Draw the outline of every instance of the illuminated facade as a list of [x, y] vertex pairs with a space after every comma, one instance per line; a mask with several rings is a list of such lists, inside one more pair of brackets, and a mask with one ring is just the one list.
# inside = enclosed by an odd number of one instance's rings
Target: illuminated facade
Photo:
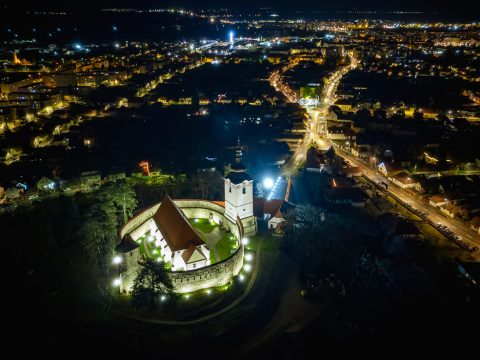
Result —
[[239, 144], [236, 151], [236, 156], [235, 163], [231, 165], [231, 172], [224, 178], [225, 200], [225, 215], [231, 222], [238, 218], [241, 220], [246, 234], [249, 235], [256, 235], [257, 227], [256, 219], [253, 212], [253, 179], [247, 174], [246, 169], [242, 162], [242, 152]]
[[174, 287], [174, 292], [185, 293], [225, 285], [231, 281], [233, 276], [238, 275], [243, 267], [244, 247], [240, 240], [238, 247], [227, 259], [211, 264], [209, 260], [209, 249], [201, 239], [197, 238], [193, 228], [189, 228], [181, 218], [185, 219], [189, 218], [208, 219], [222, 226], [238, 239], [242, 239], [244, 234], [242, 223], [238, 217], [234, 223], [224, 216], [225, 209], [220, 203], [201, 200], [177, 200], [173, 201], [168, 197], [162, 202], [149, 207], [132, 218], [122, 227], [119, 234], [122, 240], [116, 247], [117, 256], [121, 263], [120, 281], [119, 285], [122, 292], [129, 294], [144, 257], [140, 251], [141, 239], [146, 233], [150, 241], [155, 241], [161, 248], [163, 259], [171, 264], [172, 268], [168, 273]]

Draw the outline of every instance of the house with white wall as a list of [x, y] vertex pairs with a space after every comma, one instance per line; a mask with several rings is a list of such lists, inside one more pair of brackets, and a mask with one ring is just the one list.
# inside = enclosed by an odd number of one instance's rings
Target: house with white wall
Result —
[[171, 199], [167, 194], [160, 205], [153, 217], [153, 222], [150, 223], [150, 236], [153, 236], [156, 244], [160, 249], [161, 254], [166, 262], [171, 263], [173, 271], [184, 270], [190, 270], [200, 268], [210, 264], [210, 251], [197, 230], [193, 228], [184, 214]]

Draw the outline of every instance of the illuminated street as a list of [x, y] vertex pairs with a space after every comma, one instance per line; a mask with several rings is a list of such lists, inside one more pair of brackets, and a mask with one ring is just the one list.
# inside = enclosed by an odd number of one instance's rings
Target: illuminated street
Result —
[[453, 352], [460, 359], [476, 347], [480, 305], [480, 21], [468, 0], [446, 3], [430, 0], [387, 2], [340, 0], [336, 2], [251, 0], [236, 2], [179, 0], [172, 2], [139, 0], [70, 2], [51, 0], [28, 2], [4, 0], [0, 8], [0, 227], [3, 241], [5, 337], [4, 352], [24, 358], [57, 358], [73, 353], [80, 357], [201, 359], [207, 357], [238, 360], [292, 359], [383, 358], [418, 355], [439, 358]]
[[[428, 215], [423, 217], [436, 227], [440, 224], [445, 225], [452, 231], [474, 246], [480, 246], [480, 236], [474, 232], [459, 221], [455, 219], [450, 219], [439, 213], [437, 209], [430, 205], [424, 200], [420, 200], [411, 193], [390, 183], [387, 192], [404, 204], [411, 203], [413, 209], [420, 210], [428, 213]], [[377, 171], [373, 170], [364, 162], [348, 154], [344, 150], [334, 147], [338, 155], [347, 160], [353, 165], [361, 168], [364, 176], [375, 183], [387, 180]], [[473, 253], [478, 257], [478, 254]]]

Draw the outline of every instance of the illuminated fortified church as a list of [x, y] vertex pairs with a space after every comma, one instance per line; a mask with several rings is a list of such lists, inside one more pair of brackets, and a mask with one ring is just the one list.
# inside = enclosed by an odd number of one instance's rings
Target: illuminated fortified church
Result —
[[[225, 202], [193, 199], [184, 199], [172, 200], [167, 194], [161, 202], [145, 209], [130, 219], [120, 230], [121, 242], [116, 246], [117, 258], [121, 258], [120, 275], [120, 288], [122, 292], [129, 293], [142, 262], [148, 257], [167, 264], [168, 273], [176, 292], [185, 293], [227, 284], [242, 270], [244, 258], [244, 238], [257, 234], [257, 221], [253, 211], [253, 182], [241, 160], [241, 150], [237, 148], [236, 159], [224, 181], [225, 185]], [[215, 257], [215, 242], [207, 238], [194, 225], [198, 222], [204, 222], [215, 228], [216, 233], [224, 235], [231, 246], [230, 253], [222, 258]]]

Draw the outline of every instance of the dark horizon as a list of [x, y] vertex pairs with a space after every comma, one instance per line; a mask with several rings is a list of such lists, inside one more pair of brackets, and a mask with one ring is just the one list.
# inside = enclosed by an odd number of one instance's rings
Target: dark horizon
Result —
[[142, 0], [138, 1], [124, 0], [120, 1], [104, 0], [95, 1], [89, 0], [83, 2], [79, 5], [66, 4], [64, 1], [56, 0], [49, 0], [30, 6], [11, 0], [6, 0], [5, 4], [2, 8], [21, 9], [61, 9], [76, 10], [110, 8], [136, 8], [140, 9], [170, 7], [182, 7], [190, 9], [221, 9], [244, 10], [271, 8], [273, 10], [287, 10], [291, 11], [302, 10], [305, 12], [320, 11], [369, 11], [382, 13], [383, 12], [406, 11], [435, 12], [444, 13], [469, 13], [472, 11], [471, 2], [467, 0], [459, 0], [454, 3], [429, 0], [419, 1], [407, 0], [400, 3], [396, 3], [374, 0], [365, 0], [361, 2], [350, 0], [341, 0], [334, 3], [328, 2], [320, 2], [312, 0], [303, 0], [295, 2], [263, 0], [258, 1], [246, 0], [240, 3], [216, 0], [207, 0], [200, 3], [193, 0], [170, 0], [164, 1]]
[[141, 10], [171, 8], [199, 11], [207, 11], [224, 10], [239, 15], [252, 15], [259, 12], [266, 16], [272, 12], [276, 13], [281, 18], [301, 18], [311, 20], [360, 20], [365, 19], [374, 20], [413, 21], [427, 22], [433, 21], [464, 22], [475, 22], [480, 21], [478, 14], [472, 10], [467, 0], [460, 0], [453, 6], [432, 1], [407, 1], [399, 5], [386, 4], [373, 0], [365, 1], [360, 4], [353, 1], [345, 0], [339, 2], [320, 4], [311, 0], [303, 0], [292, 4], [286, 2], [258, 1], [248, 0], [238, 3], [223, 2], [216, 0], [208, 0], [200, 3], [193, 1], [158, 1], [144, 0], [133, 2], [129, 0], [117, 1], [104, 0], [94, 1], [88, 0], [79, 6], [57, 0], [47, 0], [30, 7], [12, 0], [7, 0], [7, 4], [2, 6], [3, 10], [0, 14], [0, 18], [5, 17], [5, 20], [12, 20], [12, 15], [20, 17], [33, 11], [64, 11], [85, 14], [89, 12], [99, 12], [104, 9], [137, 9]]

